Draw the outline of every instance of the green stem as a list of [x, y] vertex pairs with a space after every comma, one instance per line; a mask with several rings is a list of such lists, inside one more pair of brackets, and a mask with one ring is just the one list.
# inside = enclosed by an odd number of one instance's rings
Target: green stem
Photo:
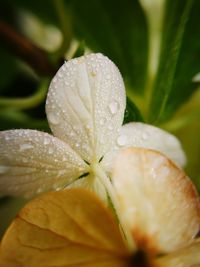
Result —
[[18, 109], [27, 109], [35, 107], [39, 105], [44, 99], [46, 95], [49, 82], [49, 79], [43, 79], [36, 93], [35, 93], [31, 96], [24, 98], [12, 98], [0, 97], [0, 107], [10, 107]]
[[126, 240], [131, 251], [133, 248], [135, 248], [135, 245], [132, 238], [131, 234], [129, 230], [126, 226], [122, 215], [119, 211], [119, 202], [114, 188], [109, 178], [101, 168], [99, 165], [100, 164], [94, 164], [93, 167], [93, 169], [95, 173], [101, 181], [102, 183], [105, 187], [111, 199], [114, 209], [119, 221], [119, 223], [121, 227], [124, 234]]
[[60, 28], [63, 36], [63, 40], [61, 45], [57, 51], [53, 54], [53, 58], [56, 60], [61, 57], [63, 57], [63, 56], [69, 47], [70, 45], [72, 32], [71, 34], [71, 21], [70, 12], [68, 12], [63, 0], [53, 0], [54, 5], [59, 19], [60, 24]]

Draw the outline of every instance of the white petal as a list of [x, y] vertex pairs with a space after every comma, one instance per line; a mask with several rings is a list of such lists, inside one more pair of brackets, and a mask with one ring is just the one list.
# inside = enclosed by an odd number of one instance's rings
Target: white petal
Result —
[[87, 165], [84, 162], [68, 145], [56, 138], [46, 133], [33, 130], [12, 130], [0, 132], [0, 195], [24, 195], [28, 197], [38, 193], [52, 189], [58, 189], [59, 187], [63, 187], [77, 178], [87, 169]]
[[108, 203], [108, 196], [104, 185], [99, 181], [98, 177], [94, 177], [93, 175], [88, 175], [88, 176], [81, 178], [75, 181], [68, 186], [66, 187], [69, 188], [82, 188], [87, 189], [93, 192], [94, 192], [102, 199], [104, 203]]
[[158, 152], [141, 148], [128, 148], [121, 151], [118, 155], [115, 162], [112, 179], [115, 188], [119, 199], [119, 206], [120, 212], [124, 217], [127, 226], [130, 230], [135, 241], [139, 248], [157, 253], [169, 252], [191, 243], [199, 230], [200, 224], [200, 205], [197, 193], [192, 183], [182, 170], [180, 169], [164, 156]]
[[126, 124], [121, 127], [120, 132], [116, 140], [116, 144], [114, 148], [110, 152], [106, 154], [102, 162], [102, 163], [108, 171], [110, 170], [112, 165], [113, 159], [119, 149], [126, 147], [139, 147], [146, 148], [158, 151], [162, 153], [168, 157], [178, 165], [182, 167], [186, 164], [186, 157], [184, 152], [179, 141], [176, 137], [169, 133], [159, 128], [147, 124], [136, 122]]
[[193, 243], [193, 244], [188, 247], [179, 250], [166, 256], [162, 257], [159, 258], [156, 262], [157, 265], [161, 267], [199, 267], [200, 265], [200, 240]]
[[90, 54], [67, 62], [60, 68], [50, 85], [49, 92], [47, 97], [46, 110], [49, 123], [54, 135], [67, 143], [86, 161], [91, 162], [92, 160], [97, 161], [111, 148], [117, 135], [117, 131], [122, 124], [125, 105], [125, 90], [123, 81], [118, 69], [109, 59], [101, 54]]

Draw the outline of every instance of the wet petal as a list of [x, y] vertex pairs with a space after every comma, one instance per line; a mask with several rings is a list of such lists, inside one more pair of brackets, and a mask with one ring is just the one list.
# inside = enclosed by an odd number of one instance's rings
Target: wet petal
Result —
[[173, 267], [177, 266], [186, 267], [199, 267], [200, 265], [200, 240], [198, 240], [188, 247], [181, 249], [170, 254], [166, 256], [162, 257], [161, 257], [155, 262], [161, 267]]
[[180, 247], [188, 245], [199, 230], [200, 224], [200, 207], [198, 195], [192, 183], [185, 173], [164, 156], [158, 152], [141, 148], [127, 148], [120, 152], [115, 161], [112, 180], [118, 194], [120, 211], [123, 215], [127, 226], [130, 230], [135, 241], [139, 248], [145, 249], [153, 253], [160, 253], [172, 251]]
[[23, 195], [28, 197], [38, 193], [52, 189], [58, 189], [65, 186], [69, 183], [78, 178], [87, 168], [87, 166], [84, 162], [68, 145], [56, 138], [46, 133], [33, 130], [12, 130], [0, 132], [0, 195]]
[[67, 62], [61, 67], [55, 76], [50, 86], [46, 106], [46, 110], [49, 123], [54, 135], [58, 137], [67, 143], [85, 160], [89, 162], [93, 160], [97, 161], [111, 148], [116, 137], [118, 128], [121, 126], [125, 107], [125, 94], [124, 83], [117, 67], [106, 57], [101, 54], [90, 54]]
[[186, 162], [186, 157], [184, 152], [179, 141], [176, 137], [169, 133], [159, 128], [143, 123], [136, 122], [134, 123], [130, 123], [126, 124], [121, 127], [120, 132], [116, 140], [116, 144], [110, 152], [106, 154], [102, 162], [102, 163], [108, 171], [111, 169], [112, 163], [117, 151], [122, 148], [127, 147], [139, 147], [151, 149], [158, 151], [162, 153], [168, 157], [173, 161], [180, 166], [184, 166]]
[[95, 195], [86, 190], [75, 189], [61, 191], [44, 194], [38, 198], [28, 203], [22, 210], [13, 222], [7, 231], [1, 243], [0, 266], [16, 267], [20, 266], [41, 267], [63, 266], [68, 267], [75, 266], [94, 267], [127, 267], [126, 263], [129, 253], [124, 243], [118, 226], [112, 215], [105, 207]]

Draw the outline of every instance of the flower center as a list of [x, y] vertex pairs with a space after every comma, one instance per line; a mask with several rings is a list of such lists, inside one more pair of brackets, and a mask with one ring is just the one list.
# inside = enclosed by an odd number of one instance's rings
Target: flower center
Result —
[[139, 250], [137, 252], [133, 254], [130, 258], [129, 265], [131, 267], [156, 267], [149, 258], [145, 251]]

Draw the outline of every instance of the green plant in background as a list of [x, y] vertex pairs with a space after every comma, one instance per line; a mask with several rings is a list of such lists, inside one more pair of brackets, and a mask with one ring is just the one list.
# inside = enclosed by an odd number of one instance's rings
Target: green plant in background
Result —
[[[186, 152], [188, 162], [186, 169], [200, 190], [200, 169], [199, 165], [200, 151], [200, 105], [199, 80], [200, 64], [200, 30], [197, 26], [199, 20], [200, 2], [188, 0], [136, 1], [127, 0], [123, 1], [90, 0], [84, 1], [75, 0], [34, 1], [17, 0], [13, 1], [7, 0], [1, 7], [0, 35], [1, 41], [0, 53], [2, 61], [0, 68], [1, 73], [0, 82], [0, 126], [1, 130], [13, 128], [29, 128], [50, 131], [45, 118], [44, 105], [49, 81], [63, 61], [79, 56], [88, 51], [101, 52], [114, 61], [121, 71], [125, 81], [127, 92], [127, 107], [124, 122], [135, 121], [141, 121], [155, 125], [171, 132], [179, 137]], [[2, 212], [7, 205], [17, 205], [17, 200], [10, 200], [2, 199], [0, 206]], [[16, 209], [12, 208], [7, 218], [4, 214], [5, 225]], [[20, 205], [22, 200], [18, 200]]]

